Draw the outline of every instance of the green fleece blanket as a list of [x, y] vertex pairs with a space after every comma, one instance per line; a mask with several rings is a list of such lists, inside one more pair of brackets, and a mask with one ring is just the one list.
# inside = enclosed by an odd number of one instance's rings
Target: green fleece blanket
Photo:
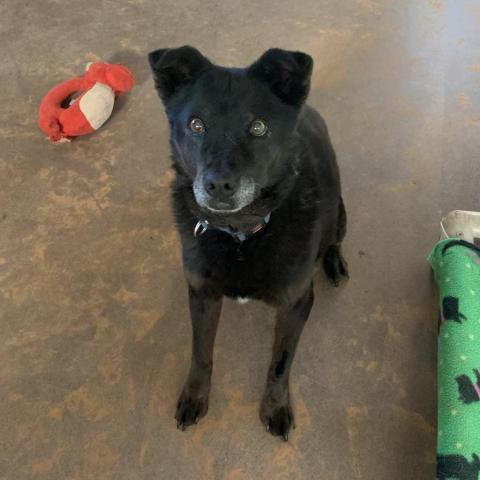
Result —
[[438, 342], [438, 429], [437, 452], [437, 480], [479, 480], [480, 476], [480, 248], [462, 240], [448, 239], [438, 242], [429, 257], [440, 292], [440, 318]]

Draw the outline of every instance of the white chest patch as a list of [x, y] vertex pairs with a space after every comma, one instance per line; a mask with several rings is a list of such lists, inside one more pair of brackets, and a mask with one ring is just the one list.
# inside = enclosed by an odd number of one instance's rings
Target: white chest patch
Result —
[[245, 304], [249, 302], [250, 300], [249, 298], [239, 297], [236, 298], [237, 302], [241, 304]]

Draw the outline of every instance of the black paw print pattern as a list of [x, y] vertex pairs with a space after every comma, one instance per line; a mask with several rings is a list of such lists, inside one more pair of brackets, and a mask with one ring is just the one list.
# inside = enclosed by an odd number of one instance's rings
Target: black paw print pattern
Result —
[[460, 455], [447, 455], [443, 456], [439, 455], [437, 457], [437, 480], [477, 480], [480, 472], [480, 459], [477, 454], [473, 454], [473, 461], [469, 462], [466, 458]]

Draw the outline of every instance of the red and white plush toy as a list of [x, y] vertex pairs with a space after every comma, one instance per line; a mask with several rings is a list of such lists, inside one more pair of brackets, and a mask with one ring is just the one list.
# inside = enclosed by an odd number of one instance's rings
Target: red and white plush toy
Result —
[[84, 75], [64, 82], [53, 88], [42, 100], [39, 111], [39, 125], [53, 143], [69, 141], [74, 137], [90, 133], [98, 129], [111, 115], [113, 108], [115, 97], [132, 89], [134, 85], [133, 74], [125, 67], [118, 64], [99, 63], [89, 63]]

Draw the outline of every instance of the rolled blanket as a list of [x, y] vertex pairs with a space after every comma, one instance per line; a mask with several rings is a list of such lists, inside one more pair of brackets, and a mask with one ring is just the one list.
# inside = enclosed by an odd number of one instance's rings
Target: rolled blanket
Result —
[[438, 427], [437, 450], [437, 480], [479, 480], [480, 476], [480, 249], [469, 242], [451, 238], [438, 242], [429, 257], [440, 292], [440, 312], [438, 338]]

